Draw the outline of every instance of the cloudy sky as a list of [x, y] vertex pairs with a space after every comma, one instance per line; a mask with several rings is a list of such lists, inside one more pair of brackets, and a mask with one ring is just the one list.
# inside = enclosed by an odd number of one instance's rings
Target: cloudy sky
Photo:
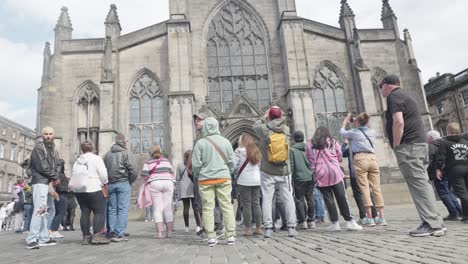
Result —
[[[73, 38], [104, 37], [104, 21], [111, 3], [116, 3], [124, 34], [166, 20], [168, 16], [168, 0], [0, 0], [0, 82], [1, 86], [0, 101], [0, 114], [31, 128], [35, 128], [36, 99], [42, 72], [42, 55], [45, 40], [53, 43], [53, 30], [62, 6], [68, 6], [74, 30]], [[412, 36], [417, 59], [421, 69], [424, 83], [437, 72], [446, 72], [457, 73], [468, 67], [468, 34], [467, 30], [468, 20], [466, 13], [468, 9], [468, 0], [389, 0], [397, 16], [400, 30], [408, 28]], [[338, 22], [340, 0], [296, 0], [298, 13], [302, 17], [339, 27]], [[358, 28], [380, 28], [381, 0], [348, 0], [354, 11]]]

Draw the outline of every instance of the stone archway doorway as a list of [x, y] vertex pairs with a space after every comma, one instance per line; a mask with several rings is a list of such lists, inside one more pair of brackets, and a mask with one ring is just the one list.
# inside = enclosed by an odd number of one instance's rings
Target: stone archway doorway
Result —
[[238, 140], [240, 136], [243, 132], [245, 132], [249, 134], [257, 141], [259, 140], [258, 136], [255, 133], [252, 127], [254, 123], [253, 121], [249, 120], [241, 120], [229, 126], [223, 131], [222, 130], [222, 135], [231, 142], [232, 145], [234, 150], [238, 147]]

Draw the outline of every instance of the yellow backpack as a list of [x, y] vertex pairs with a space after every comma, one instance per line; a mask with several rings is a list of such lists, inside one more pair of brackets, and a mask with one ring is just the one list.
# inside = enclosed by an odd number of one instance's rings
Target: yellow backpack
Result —
[[269, 162], [275, 164], [285, 164], [286, 162], [289, 158], [289, 144], [287, 143], [287, 139], [285, 134], [283, 133], [279, 133], [272, 131], [269, 136], [268, 140], [267, 157]]

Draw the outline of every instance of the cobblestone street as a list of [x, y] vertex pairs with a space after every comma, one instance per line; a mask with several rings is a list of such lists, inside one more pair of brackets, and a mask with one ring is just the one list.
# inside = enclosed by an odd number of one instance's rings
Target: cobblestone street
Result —
[[[23, 235], [6, 232], [0, 233], [0, 244], [1, 260], [10, 263], [116, 263], [204, 263], [335, 263], [467, 263], [468, 255], [468, 225], [452, 222], [447, 223], [448, 232], [446, 236], [438, 237], [413, 238], [407, 235], [408, 231], [417, 227], [419, 222], [412, 205], [390, 206], [386, 209], [389, 226], [368, 228], [361, 232], [342, 231], [333, 233], [325, 231], [327, 224], [319, 225], [316, 230], [300, 231], [297, 238], [287, 238], [287, 232], [277, 232], [271, 240], [260, 237], [238, 237], [235, 246], [227, 246], [224, 240], [213, 248], [209, 248], [205, 242], [195, 241], [193, 229], [187, 234], [183, 232], [182, 221], [179, 213], [174, 238], [158, 240], [153, 238], [154, 233], [153, 224], [141, 222], [129, 222], [130, 241], [100, 246], [80, 246], [81, 233], [77, 231], [73, 232], [62, 232], [65, 236], [59, 245], [38, 250], [25, 250]], [[439, 211], [445, 213], [443, 206], [439, 201]], [[243, 231], [239, 228], [239, 235]]]

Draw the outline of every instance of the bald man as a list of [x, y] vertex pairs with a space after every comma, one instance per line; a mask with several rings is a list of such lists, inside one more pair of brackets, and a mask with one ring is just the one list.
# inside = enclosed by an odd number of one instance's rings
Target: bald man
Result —
[[47, 207], [48, 187], [50, 182], [58, 179], [57, 164], [59, 157], [58, 153], [55, 149], [54, 138], [54, 129], [50, 127], [46, 127], [42, 129], [42, 141], [38, 142], [34, 148], [31, 155], [31, 168], [32, 178], [31, 180], [33, 192], [33, 204], [34, 206], [29, 235], [26, 239], [27, 249], [37, 249], [41, 247], [56, 245], [56, 241], [50, 239], [47, 224]]

